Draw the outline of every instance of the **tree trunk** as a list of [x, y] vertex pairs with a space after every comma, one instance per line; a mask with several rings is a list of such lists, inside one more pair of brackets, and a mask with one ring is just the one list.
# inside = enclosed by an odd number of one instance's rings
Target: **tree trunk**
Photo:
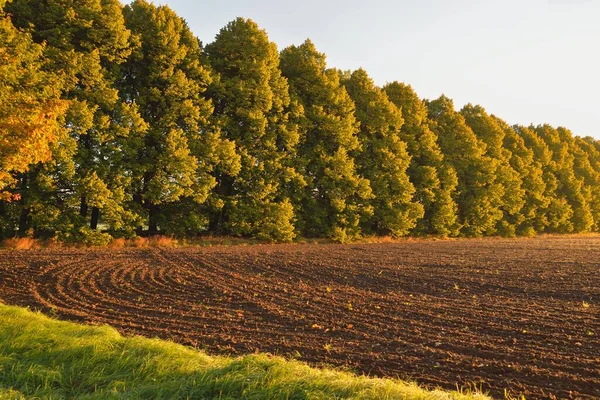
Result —
[[0, 239], [5, 239], [8, 232], [4, 232], [3, 228], [4, 218], [6, 214], [5, 202], [4, 200], [0, 200]]
[[149, 189], [149, 185], [154, 175], [154, 171], [147, 171], [144, 173], [143, 182], [142, 193], [140, 197], [143, 201], [143, 205], [148, 211], [148, 230], [147, 232], [150, 236], [158, 234], [158, 205], [152, 203], [151, 199], [145, 198], [145, 194], [147, 194]]
[[98, 225], [99, 217], [99, 213], [100, 211], [98, 207], [93, 207], [92, 209], [91, 216], [90, 227], [92, 230], [96, 230]]
[[87, 217], [88, 209], [88, 207], [85, 195], [83, 195], [81, 196], [80, 207], [80, 216], [85, 217]]
[[30, 223], [29, 225], [30, 220], [29, 215], [30, 217], [30, 209], [27, 207], [23, 207], [21, 211], [21, 214], [19, 219], [18, 236], [21, 237], [26, 237], [29, 229]]
[[[87, 154], [86, 159], [89, 159], [89, 157], [91, 146], [91, 139], [89, 134], [81, 134], [78, 140], [79, 146], [86, 150], [82, 154]], [[85, 192], [81, 195], [80, 208], [79, 212], [81, 217], [87, 218], [88, 210], [88, 206]], [[89, 172], [89, 167], [85, 167], [86, 162], [84, 161], [81, 167], [84, 171], [78, 171], [81, 175], [85, 175], [85, 171], [88, 170]]]
[[154, 235], [158, 234], [158, 206], [153, 204], [149, 204], [151, 205], [148, 205], [149, 217], [149, 223], [148, 234], [150, 235]]
[[23, 174], [21, 182], [21, 195], [20, 204], [22, 205], [21, 214], [19, 219], [18, 232], [18, 237], [24, 237], [27, 235], [30, 225], [30, 208], [26, 206], [25, 198], [25, 194], [27, 191], [28, 180], [27, 179], [27, 174]]
[[223, 214], [221, 209], [218, 210], [210, 214], [208, 230], [211, 234], [216, 234], [220, 233], [222, 222], [222, 216]]
[[[144, 207], [144, 203], [143, 198], [141, 192], [138, 191], [133, 194], [133, 202], [138, 205], [140, 206], [140, 208]], [[138, 225], [138, 226], [135, 231], [137, 236], [143, 236], [144, 232], [143, 231], [143, 225]]]
[[[227, 203], [221, 209], [210, 212], [208, 231], [213, 234], [221, 234], [225, 233], [224, 227], [228, 219]], [[223, 199], [229, 198], [233, 193], [233, 186], [234, 178], [227, 176], [222, 176], [218, 178], [218, 185], [212, 190]]]

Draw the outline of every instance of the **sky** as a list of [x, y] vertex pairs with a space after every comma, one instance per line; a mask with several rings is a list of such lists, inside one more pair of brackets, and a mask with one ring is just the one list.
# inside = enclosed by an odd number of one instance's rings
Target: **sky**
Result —
[[319, 50], [327, 55], [328, 65], [345, 70], [365, 69], [379, 86], [397, 80], [411, 85], [422, 98], [434, 99], [444, 94], [453, 99], [457, 110], [467, 103], [482, 105], [489, 112], [513, 124], [547, 124], [568, 127], [575, 135], [600, 137], [600, 0], [306, 0], [302, 1], [270, 0], [247, 1], [243, 0], [154, 0], [155, 4], [166, 4], [184, 18], [194, 33], [205, 43], [211, 43], [222, 27], [238, 16], [254, 19], [281, 49], [310, 38]]

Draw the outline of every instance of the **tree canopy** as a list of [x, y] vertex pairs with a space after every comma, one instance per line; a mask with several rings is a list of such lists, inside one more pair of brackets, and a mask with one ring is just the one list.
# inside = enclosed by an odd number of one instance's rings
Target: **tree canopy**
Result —
[[292, 94], [304, 108], [304, 116], [301, 123], [302, 135], [298, 149], [299, 155], [298, 159], [299, 169], [307, 179], [307, 184], [300, 203], [301, 228], [304, 235], [330, 237], [341, 241], [359, 236], [361, 232], [360, 221], [373, 213], [370, 201], [373, 197], [369, 181], [358, 174], [353, 153], [361, 151], [358, 135], [360, 125], [355, 116], [355, 104], [342, 84], [338, 72], [327, 68], [325, 54], [318, 52], [312, 41], [308, 40], [299, 46], [291, 46], [283, 50], [281, 56], [281, 67], [283, 74], [289, 81]]
[[60, 120], [63, 116], [65, 105], [60, 99], [60, 88], [62, 84], [60, 77], [45, 71], [47, 60], [45, 55], [46, 47], [33, 41], [30, 33], [14, 26], [11, 18], [4, 10], [5, 0], [0, 2], [0, 182], [0, 199], [8, 200], [12, 197], [9, 191], [17, 182], [17, 176], [28, 171], [30, 165], [48, 161], [51, 157], [51, 147], [56, 144], [61, 134], [60, 127]]
[[447, 95], [431, 100], [421, 99], [410, 85], [396, 81], [378, 86], [365, 70], [343, 71], [327, 66], [327, 58], [310, 40], [280, 50], [254, 21], [238, 17], [221, 29], [212, 43], [202, 44], [179, 15], [168, 7], [141, 0], [125, 5], [118, 0], [12, 0], [0, 0], [0, 239], [18, 235], [106, 245], [112, 238], [160, 234], [183, 236], [222, 234], [285, 242], [301, 237], [328, 238], [342, 242], [365, 236], [530, 236], [539, 233], [580, 233], [600, 231], [600, 142], [590, 137], [578, 137], [565, 127], [511, 125], [479, 105], [468, 104], [458, 110]]
[[212, 216], [211, 228], [218, 232], [287, 241], [295, 237], [294, 214], [291, 197], [303, 184], [303, 179], [295, 170], [296, 147], [299, 139], [299, 119], [302, 111], [298, 105], [290, 99], [287, 80], [283, 78], [279, 65], [279, 55], [276, 45], [269, 41], [267, 34], [254, 21], [238, 18], [221, 30], [214, 42], [206, 46], [206, 57], [217, 76], [208, 93], [215, 103], [214, 118], [226, 138], [235, 143], [236, 153], [241, 161], [240, 173], [233, 178], [221, 177], [215, 192], [215, 203], [220, 206]]

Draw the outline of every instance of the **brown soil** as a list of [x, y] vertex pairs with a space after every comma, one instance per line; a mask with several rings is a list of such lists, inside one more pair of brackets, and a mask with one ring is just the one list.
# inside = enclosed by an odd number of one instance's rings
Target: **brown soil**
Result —
[[321, 365], [332, 365], [367, 374], [413, 380], [423, 385], [455, 389], [457, 385], [479, 387], [496, 397], [503, 397], [505, 388], [513, 396], [523, 394], [530, 398], [594, 398], [600, 395], [600, 236], [503, 240], [411, 241], [389, 244], [335, 245], [271, 245], [169, 249], [121, 249], [89, 250], [55, 249], [20, 251], [0, 251], [0, 299], [6, 303], [39, 308], [65, 319], [113, 325], [122, 332], [167, 338], [216, 353], [239, 354], [258, 351], [274, 353]]

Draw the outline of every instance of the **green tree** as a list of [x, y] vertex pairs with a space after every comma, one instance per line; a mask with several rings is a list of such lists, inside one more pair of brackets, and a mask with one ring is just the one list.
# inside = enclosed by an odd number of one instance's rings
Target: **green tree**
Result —
[[600, 231], [600, 143], [591, 137], [579, 138], [581, 137], [575, 137], [575, 147], [573, 151], [574, 155], [574, 167], [578, 175], [584, 179], [585, 187], [585, 196], [588, 200], [588, 202], [594, 223], [591, 229], [597, 232]]
[[298, 149], [298, 169], [305, 175], [307, 183], [299, 207], [300, 220], [299, 225], [304, 235], [315, 237], [328, 237], [343, 241], [361, 235], [360, 222], [373, 214], [370, 203], [372, 192], [368, 181], [357, 173], [352, 153], [360, 151], [360, 145], [357, 135], [359, 127], [354, 114], [355, 105], [340, 81], [337, 71], [327, 69], [325, 55], [318, 52], [312, 42], [308, 40], [299, 46], [290, 46], [281, 52], [281, 68], [284, 76], [288, 79], [292, 96], [300, 102], [304, 108], [300, 143]]
[[548, 125], [541, 125], [532, 129], [546, 142], [551, 154], [551, 159], [548, 165], [550, 172], [556, 181], [554, 195], [556, 201], [550, 205], [564, 212], [570, 214], [569, 221], [562, 226], [554, 228], [559, 232], [588, 232], [594, 224], [593, 218], [589, 204], [592, 195], [585, 189], [584, 179], [575, 170], [575, 158], [573, 151], [576, 147], [575, 140], [571, 132], [564, 128], [556, 129]]
[[535, 227], [537, 232], [545, 232], [566, 233], [571, 232], [573, 228], [570, 220], [573, 214], [572, 208], [563, 196], [557, 196], [557, 191], [559, 184], [555, 174], [555, 166], [552, 160], [552, 153], [550, 149], [543, 139], [536, 133], [532, 127], [515, 126], [515, 128], [524, 141], [526, 146], [533, 152], [533, 160], [541, 169], [545, 188], [544, 195], [540, 197], [545, 199], [546, 207], [536, 209]]
[[421, 234], [431, 234], [445, 236], [458, 234], [457, 206], [453, 198], [457, 183], [457, 176], [453, 167], [444, 163], [444, 157], [437, 143], [438, 139], [435, 133], [431, 131], [427, 108], [425, 104], [409, 85], [397, 82], [393, 82], [386, 85], [383, 89], [391, 102], [395, 104], [401, 110], [404, 121], [400, 131], [400, 137], [407, 145], [407, 149], [411, 159], [408, 169], [409, 176], [416, 189], [414, 199], [424, 207], [424, 216], [418, 220], [414, 233]]
[[544, 230], [546, 225], [545, 212], [549, 204], [550, 199], [546, 195], [546, 185], [543, 176], [542, 164], [534, 156], [533, 150], [527, 146], [524, 139], [520, 134], [520, 128], [516, 127], [512, 127], [502, 120], [492, 115], [491, 117], [499, 128], [503, 130], [504, 134], [502, 147], [510, 153], [510, 165], [518, 175], [521, 183], [522, 197], [523, 204], [519, 212], [508, 216], [508, 223], [515, 228], [516, 235], [531, 236]]
[[279, 241], [290, 241], [295, 237], [294, 212], [290, 197], [303, 186], [304, 181], [294, 168], [297, 146], [299, 138], [298, 122], [302, 109], [290, 99], [287, 80], [281, 76], [279, 55], [276, 45], [269, 40], [265, 31], [260, 29], [256, 23], [239, 17], [222, 29], [214, 42], [206, 46], [207, 59], [217, 75], [209, 90], [209, 95], [215, 103], [214, 117], [226, 137], [236, 144], [236, 151], [241, 160], [241, 171], [236, 177], [221, 176], [211, 203], [215, 205], [210, 230]]
[[496, 233], [496, 225], [504, 216], [500, 209], [503, 192], [495, 177], [498, 162], [486, 155], [486, 146], [484, 142], [480, 141], [466, 123], [464, 117], [454, 110], [453, 101], [445, 96], [439, 98], [428, 103], [429, 117], [432, 122], [432, 130], [437, 134], [440, 147], [444, 155], [444, 160], [455, 169], [458, 177], [458, 184], [455, 198], [459, 211], [459, 219], [461, 226], [461, 233], [466, 236], [478, 236]]
[[[133, 171], [132, 196], [139, 208], [143, 209], [148, 217], [148, 229], [150, 234], [155, 234], [160, 230], [164, 233], [195, 233], [207, 228], [207, 217], [201, 206], [206, 202], [216, 182], [217, 169], [225, 174], [236, 174], [239, 169], [233, 143], [222, 138], [220, 132], [210, 121], [214, 106], [204, 95], [211, 80], [209, 70], [201, 63], [202, 51], [200, 45], [183, 19], [166, 6], [156, 6], [144, 0], [137, 0], [124, 8], [126, 25], [133, 33], [140, 43], [122, 66], [120, 79], [121, 97], [129, 104], [137, 104], [148, 129], [142, 144], [137, 148]], [[185, 213], [172, 212], [186, 209]]]
[[506, 124], [498, 119], [488, 115], [483, 107], [467, 104], [460, 112], [468, 125], [479, 139], [486, 145], [485, 155], [496, 163], [495, 176], [495, 183], [490, 183], [492, 190], [496, 191], [500, 197], [499, 208], [503, 214], [496, 226], [497, 232], [505, 236], [516, 236], [517, 227], [523, 220], [521, 211], [525, 204], [525, 193], [520, 174], [512, 167], [511, 162], [512, 152], [504, 147], [504, 141], [506, 134]]
[[400, 132], [404, 122], [400, 109], [393, 104], [382, 90], [376, 86], [365, 70], [359, 69], [342, 81], [356, 106], [356, 117], [360, 124], [358, 135], [361, 148], [355, 155], [358, 173], [369, 180], [374, 196], [371, 202], [373, 206], [373, 215], [363, 224], [365, 232], [380, 234], [390, 234], [395, 237], [404, 236], [415, 227], [417, 220], [423, 216], [423, 205], [413, 201], [415, 190], [406, 172], [410, 162], [406, 144], [402, 141]]

